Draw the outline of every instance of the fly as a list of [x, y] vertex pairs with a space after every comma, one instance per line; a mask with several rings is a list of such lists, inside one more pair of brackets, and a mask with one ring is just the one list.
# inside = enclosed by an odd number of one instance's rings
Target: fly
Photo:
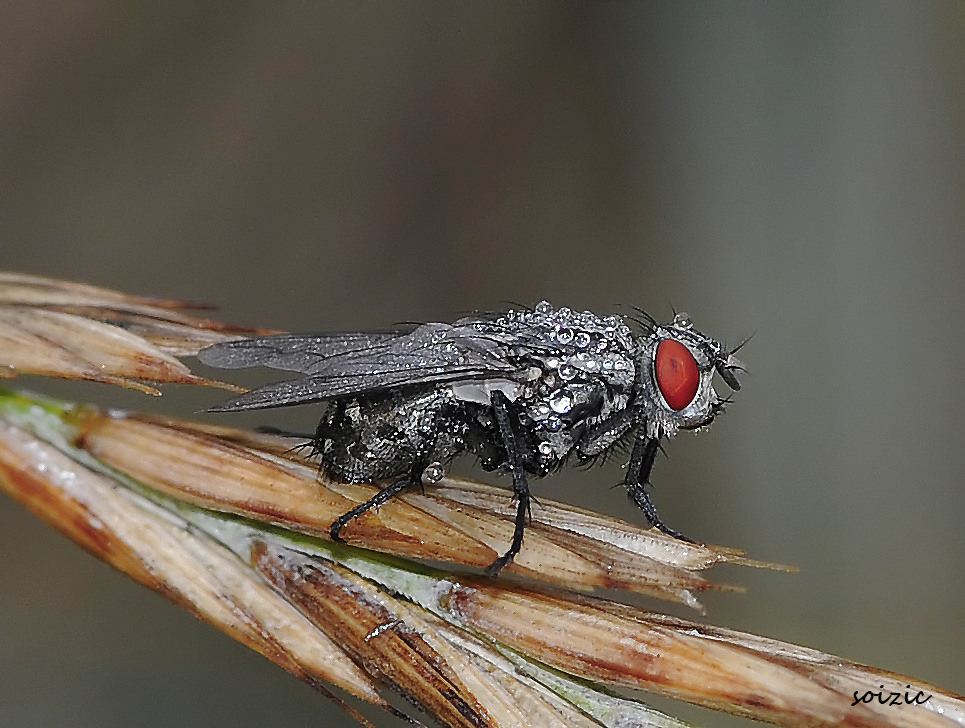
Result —
[[542, 477], [557, 471], [572, 457], [581, 462], [592, 461], [622, 447], [631, 450], [624, 483], [628, 493], [654, 527], [676, 539], [690, 540], [661, 520], [646, 488], [661, 440], [673, 438], [679, 431], [709, 425], [727, 402], [716, 394], [712, 381], [716, 372], [732, 391], [741, 389], [736, 374], [743, 369], [733, 353], [696, 329], [687, 315], [680, 313], [664, 326], [645, 313], [631, 319], [556, 308], [544, 301], [531, 308], [472, 315], [450, 324], [428, 323], [388, 332], [266, 336], [216, 344], [198, 353], [202, 363], [221, 368], [267, 367], [304, 374], [298, 378], [266, 385], [215, 406], [211, 411], [237, 411], [323, 402], [324, 408], [311, 444], [324, 474], [349, 483], [386, 482], [375, 496], [336, 519], [329, 530], [332, 540], [341, 541], [341, 531], [352, 521], [423, 478], [436, 482], [451, 459], [466, 451], [476, 456], [485, 470], [510, 474], [516, 506], [514, 535], [508, 550], [488, 567], [487, 574], [495, 575], [519, 553], [530, 511], [529, 476]]

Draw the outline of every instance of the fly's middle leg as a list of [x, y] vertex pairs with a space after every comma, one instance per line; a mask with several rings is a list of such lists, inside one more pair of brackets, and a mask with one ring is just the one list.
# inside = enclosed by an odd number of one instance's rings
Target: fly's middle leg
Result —
[[521, 550], [525, 528], [530, 516], [530, 505], [531, 497], [524, 467], [524, 444], [519, 433], [518, 414], [514, 405], [502, 391], [494, 391], [491, 395], [491, 401], [496, 421], [506, 454], [507, 461], [513, 480], [514, 496], [517, 506], [513, 539], [509, 549], [486, 569], [486, 573], [491, 576], [497, 575]]

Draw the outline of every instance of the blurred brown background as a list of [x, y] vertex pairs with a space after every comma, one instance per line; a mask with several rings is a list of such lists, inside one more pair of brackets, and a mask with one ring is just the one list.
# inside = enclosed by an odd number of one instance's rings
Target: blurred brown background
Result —
[[[802, 568], [798, 575], [720, 570], [718, 579], [748, 586], [748, 594], [708, 595], [708, 621], [805, 644], [965, 692], [963, 365], [965, 361], [965, 6], [960, 2], [664, 3], [208, 3], [21, 2], [0, 4], [0, 267], [95, 283], [131, 292], [212, 302], [233, 322], [295, 330], [368, 328], [405, 320], [448, 320], [459, 312], [541, 300], [603, 312], [635, 304], [664, 319], [674, 306], [689, 311], [701, 328], [732, 343], [755, 333], [742, 355], [751, 372], [731, 409], [708, 433], [677, 438], [655, 470], [655, 498], [668, 522], [692, 535]], [[6, 499], [0, 509], [0, 726], [336, 725], [337, 711], [296, 680], [93, 560]], [[101, 386], [23, 379], [19, 385], [108, 405], [188, 415], [219, 400], [218, 393], [170, 387], [161, 401]], [[640, 520], [620, 489], [618, 466], [537, 482], [536, 492]], [[232, 422], [311, 425], [311, 408]], [[675, 712], [708, 725], [745, 725], [695, 710]]]

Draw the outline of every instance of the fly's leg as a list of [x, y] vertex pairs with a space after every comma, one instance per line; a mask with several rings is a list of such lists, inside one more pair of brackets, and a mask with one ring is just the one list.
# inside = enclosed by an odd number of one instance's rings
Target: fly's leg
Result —
[[[255, 427], [255, 431], [259, 433], [289, 438], [296, 438], [308, 441], [314, 440], [316, 436], [312, 434], [280, 428], [268, 425]], [[311, 446], [310, 441], [307, 446]]]
[[330, 536], [333, 541], [344, 542], [340, 535], [340, 531], [350, 522], [372, 509], [381, 506], [414, 482], [410, 473], [396, 479], [387, 486], [383, 488], [371, 498], [355, 507], [335, 520], [330, 528]]
[[490, 565], [485, 572], [490, 576], [496, 576], [519, 552], [522, 545], [525, 528], [530, 515], [530, 492], [523, 464], [523, 445], [519, 434], [518, 417], [512, 403], [504, 393], [498, 390], [491, 393], [491, 402], [513, 480], [514, 497], [517, 506], [513, 539], [509, 550]]
[[652, 500], [646, 488], [659, 446], [659, 439], [641, 434], [637, 436], [627, 469], [625, 484], [629, 495], [643, 512], [652, 525], [661, 531], [677, 539], [693, 543], [693, 540], [670, 527], [661, 519]]
[[436, 431], [429, 442], [413, 461], [409, 472], [398, 477], [368, 500], [358, 505], [335, 520], [330, 528], [329, 534], [331, 539], [336, 542], [344, 542], [340, 535], [341, 530], [349, 523], [373, 508], [377, 508], [389, 501], [407, 487], [415, 483], [422, 485], [422, 474], [429, 465], [430, 455], [435, 447], [438, 431]]

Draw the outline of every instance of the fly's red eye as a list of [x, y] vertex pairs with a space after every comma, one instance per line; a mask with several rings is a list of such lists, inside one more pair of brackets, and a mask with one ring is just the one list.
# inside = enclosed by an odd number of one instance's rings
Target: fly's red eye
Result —
[[656, 355], [656, 381], [668, 405], [674, 410], [682, 410], [690, 404], [696, 395], [700, 381], [700, 376], [696, 360], [688, 348], [679, 342], [671, 339], [666, 339], [658, 345]]

